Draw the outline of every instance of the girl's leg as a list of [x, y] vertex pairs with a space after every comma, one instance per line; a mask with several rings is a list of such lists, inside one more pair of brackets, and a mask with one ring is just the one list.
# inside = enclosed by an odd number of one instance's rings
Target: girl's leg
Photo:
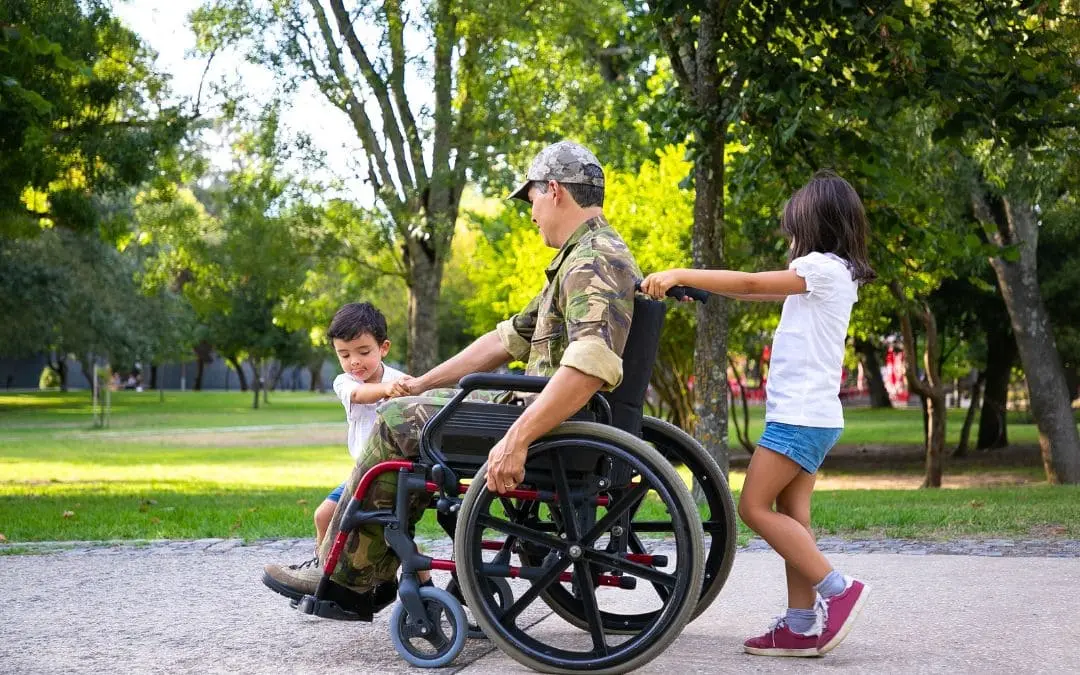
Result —
[[[776, 499], [776, 511], [789, 517], [797, 522], [813, 537], [813, 532], [810, 526], [810, 508], [812, 494], [817, 475], [799, 471], [797, 475], [780, 493]], [[795, 609], [813, 609], [816, 599], [816, 592], [813, 581], [802, 574], [791, 563], [785, 562], [788, 593], [788, 607]]]
[[833, 568], [817, 548], [814, 538], [805, 526], [790, 516], [773, 510], [773, 505], [779, 496], [802, 473], [802, 468], [792, 460], [759, 445], [750, 462], [741, 494], [738, 509], [741, 519], [758, 534], [801, 575], [815, 584], [824, 579]]

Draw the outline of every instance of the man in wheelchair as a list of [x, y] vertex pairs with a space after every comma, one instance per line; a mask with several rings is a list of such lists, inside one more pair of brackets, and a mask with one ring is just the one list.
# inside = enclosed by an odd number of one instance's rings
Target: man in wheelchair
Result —
[[[451, 386], [470, 373], [489, 371], [512, 360], [527, 361], [526, 374], [552, 378], [539, 394], [472, 392], [469, 399], [506, 402], [517, 398], [529, 405], [488, 453], [487, 489], [502, 494], [514, 489], [524, 478], [528, 446], [582, 409], [598, 391], [615, 389], [623, 379], [622, 357], [634, 312], [635, 283], [642, 275], [626, 244], [603, 217], [604, 175], [598, 159], [583, 146], [565, 141], [544, 148], [532, 162], [524, 182], [511, 196], [530, 203], [532, 218], [547, 245], [559, 250], [547, 268], [545, 288], [523, 309], [447, 361], [423, 375], [399, 381], [399, 393], [407, 395], [382, 404], [370, 441], [346, 484], [345, 495], [352, 495], [367, 470], [386, 460], [417, 458], [423, 425], [449, 401], [454, 392], [437, 388]], [[370, 523], [351, 532], [331, 579], [340, 589], [334, 600], [347, 611], [353, 605], [376, 611], [394, 600], [399, 560], [385, 540], [382, 525]], [[323, 571], [309, 566], [272, 564], [265, 566], [264, 584], [295, 601], [316, 593]], [[392, 472], [381, 475], [365, 492], [363, 509], [390, 509], [394, 506], [398, 480]], [[321, 565], [325, 565], [350, 499], [341, 499], [319, 554]], [[421, 499], [410, 499], [413, 524], [422, 512]]]

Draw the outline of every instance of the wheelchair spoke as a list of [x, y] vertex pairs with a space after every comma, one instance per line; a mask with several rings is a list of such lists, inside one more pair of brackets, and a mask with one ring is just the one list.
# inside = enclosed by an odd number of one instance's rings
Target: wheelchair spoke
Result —
[[571, 496], [571, 492], [564, 465], [559, 452], [550, 454], [550, 460], [552, 467], [552, 471], [560, 506], [563, 511], [563, 523], [568, 541], [577, 541], [579, 535], [576, 509]]
[[[645, 554], [646, 550], [640, 539], [636, 533], [631, 532], [629, 539], [629, 546], [632, 552], [639, 554]], [[662, 602], [666, 604], [670, 596], [670, 592], [668, 588], [655, 582], [651, 582], [653, 587]]]
[[516, 521], [520, 518], [521, 514], [519, 508], [515, 505], [511, 499], [504, 497], [499, 497], [499, 501], [502, 505], [505, 512], [510, 519]]
[[506, 534], [514, 536], [521, 540], [545, 546], [550, 549], [561, 550], [566, 547], [566, 542], [557, 538], [536, 531], [522, 525], [497, 518], [488, 514], [482, 514], [477, 517], [477, 523], [482, 526], [497, 530]]
[[500, 617], [501, 622], [515, 625], [516, 619], [525, 608], [538, 598], [540, 594], [555, 582], [561, 573], [569, 567], [572, 561], [567, 554], [563, 554], [543, 575], [535, 580], [531, 585]]
[[627, 512], [642, 500], [649, 489], [648, 485], [642, 483], [626, 494], [616, 503], [608, 506], [607, 512], [601, 520], [597, 522], [581, 540], [584, 545], [591, 546], [602, 534], [610, 529], [621, 516]]
[[583, 555], [592, 562], [618, 570], [668, 588], [675, 588], [677, 581], [676, 575], [658, 571], [651, 567], [630, 561], [622, 557], [594, 549], [584, 549]]
[[595, 596], [596, 591], [591, 574], [590, 566], [587, 562], [579, 561], [574, 563], [575, 575], [581, 590], [581, 598], [585, 611], [585, 616], [588, 622], [594, 649], [602, 655], [607, 656], [609, 652], [603, 621]]

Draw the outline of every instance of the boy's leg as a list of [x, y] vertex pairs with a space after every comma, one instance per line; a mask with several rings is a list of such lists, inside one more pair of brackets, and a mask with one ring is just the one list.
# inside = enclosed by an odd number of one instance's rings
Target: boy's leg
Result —
[[316, 510], [314, 514], [314, 522], [316, 530], [316, 553], [317, 553], [323, 540], [337, 506], [338, 502], [330, 499], [325, 499]]

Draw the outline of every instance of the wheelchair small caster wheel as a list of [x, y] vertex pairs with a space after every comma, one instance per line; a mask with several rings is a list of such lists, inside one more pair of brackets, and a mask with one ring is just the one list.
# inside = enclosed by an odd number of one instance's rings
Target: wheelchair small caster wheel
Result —
[[390, 634], [392, 643], [399, 654], [410, 664], [419, 667], [433, 668], [445, 666], [452, 662], [463, 649], [468, 631], [468, 624], [462, 604], [449, 593], [442, 589], [431, 587], [423, 587], [418, 590], [426, 612], [425, 621], [421, 622], [408, 615], [403, 603], [399, 602], [394, 606], [390, 619]]
[[[482, 583], [489, 597], [493, 597], [501, 611], [505, 611], [513, 604], [514, 598], [509, 583], [502, 577], [483, 577]], [[468, 623], [468, 637], [472, 639], [488, 639], [487, 635], [475, 623]], [[452, 578], [446, 587], [447, 591], [464, 604], [457, 578]]]

